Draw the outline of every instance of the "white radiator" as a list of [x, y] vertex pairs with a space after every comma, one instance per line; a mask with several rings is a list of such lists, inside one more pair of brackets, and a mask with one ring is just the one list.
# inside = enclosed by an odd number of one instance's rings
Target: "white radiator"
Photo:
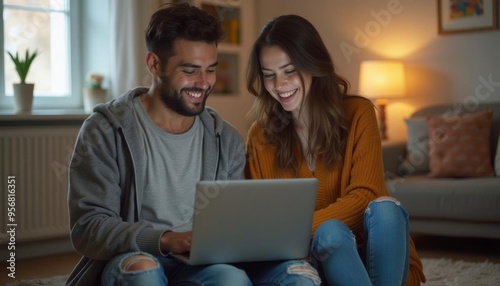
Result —
[[7, 202], [9, 197], [7, 185], [8, 178], [15, 177], [15, 222], [15, 238], [16, 242], [29, 241], [69, 235], [69, 226], [67, 204], [68, 176], [68, 165], [79, 128], [70, 126], [44, 127], [0, 127], [0, 172], [2, 185], [0, 189], [2, 193], [0, 219], [0, 245], [8, 242], [9, 219], [8, 208]]

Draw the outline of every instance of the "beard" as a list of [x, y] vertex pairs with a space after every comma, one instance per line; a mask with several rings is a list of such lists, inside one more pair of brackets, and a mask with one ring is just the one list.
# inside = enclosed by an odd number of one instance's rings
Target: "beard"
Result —
[[[177, 91], [170, 83], [168, 78], [164, 76], [160, 90], [161, 98], [165, 106], [181, 115], [186, 116], [194, 116], [198, 115], [202, 113], [205, 107], [206, 101], [210, 93], [212, 88], [211, 86], [206, 90], [198, 88], [184, 88]], [[191, 104], [194, 106], [189, 106], [190, 103], [186, 101], [182, 94], [187, 91], [188, 92], [202, 92], [203, 101], [197, 103]]]

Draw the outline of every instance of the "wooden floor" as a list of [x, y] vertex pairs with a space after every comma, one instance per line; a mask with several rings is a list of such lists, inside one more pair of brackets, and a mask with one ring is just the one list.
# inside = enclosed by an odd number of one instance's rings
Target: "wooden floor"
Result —
[[81, 257], [76, 253], [65, 253], [51, 256], [41, 257], [16, 261], [16, 271], [15, 280], [7, 276], [8, 270], [4, 259], [0, 264], [1, 270], [0, 285], [27, 279], [43, 278], [60, 275], [68, 275]]
[[[473, 261], [488, 261], [500, 263], [500, 240], [486, 239], [454, 238], [427, 236], [412, 236], [419, 254], [423, 258], [448, 258], [456, 260]], [[1, 272], [0, 285], [25, 279], [43, 278], [58, 275], [67, 275], [73, 268], [79, 259], [79, 255], [75, 253], [67, 253], [57, 255], [30, 259], [20, 260], [16, 262], [16, 280], [7, 277], [7, 273], [5, 259], [0, 264]]]

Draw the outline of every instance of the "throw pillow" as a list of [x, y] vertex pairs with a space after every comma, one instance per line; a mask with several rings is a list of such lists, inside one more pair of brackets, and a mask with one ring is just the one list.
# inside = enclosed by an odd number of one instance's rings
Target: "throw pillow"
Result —
[[492, 110], [456, 116], [429, 116], [427, 119], [429, 138], [429, 166], [430, 170], [429, 177], [469, 177], [492, 176], [494, 175], [491, 164], [490, 149], [490, 133], [492, 117]]
[[497, 177], [500, 177], [500, 134], [498, 140], [497, 144], [496, 153], [494, 164], [495, 169], [495, 173]]
[[426, 117], [413, 117], [405, 119], [407, 127], [408, 138], [407, 143], [407, 150], [406, 157], [400, 165], [398, 170], [401, 175], [406, 175], [428, 173], [429, 171], [429, 153], [428, 134]]

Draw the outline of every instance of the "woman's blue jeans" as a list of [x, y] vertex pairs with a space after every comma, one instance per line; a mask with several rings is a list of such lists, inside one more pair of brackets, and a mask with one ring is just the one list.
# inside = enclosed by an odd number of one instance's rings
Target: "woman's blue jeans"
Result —
[[[155, 286], [158, 285], [188, 285], [219, 286], [274, 285], [294, 285], [315, 286], [320, 285], [321, 281], [317, 272], [311, 265], [304, 261], [297, 260], [270, 262], [243, 263], [233, 264], [218, 264], [198, 266], [193, 266], [187, 265], [171, 257], [160, 257], [141, 252], [125, 253], [114, 258], [108, 262], [103, 272], [101, 280], [101, 285], [125, 285], [129, 286], [138, 285], [142, 286], [147, 285]], [[138, 271], [125, 271], [122, 266], [125, 260], [138, 255], [151, 259], [157, 263], [156, 267], [151, 269]]]
[[313, 266], [317, 268], [324, 285], [353, 285], [360, 286], [369, 285], [398, 286], [405, 285], [409, 267], [409, 222], [408, 214], [396, 199], [384, 198], [371, 202], [365, 211], [364, 222], [364, 244], [359, 249], [354, 235], [346, 225], [338, 220], [329, 220], [320, 225], [314, 235], [311, 250], [311, 258]]

